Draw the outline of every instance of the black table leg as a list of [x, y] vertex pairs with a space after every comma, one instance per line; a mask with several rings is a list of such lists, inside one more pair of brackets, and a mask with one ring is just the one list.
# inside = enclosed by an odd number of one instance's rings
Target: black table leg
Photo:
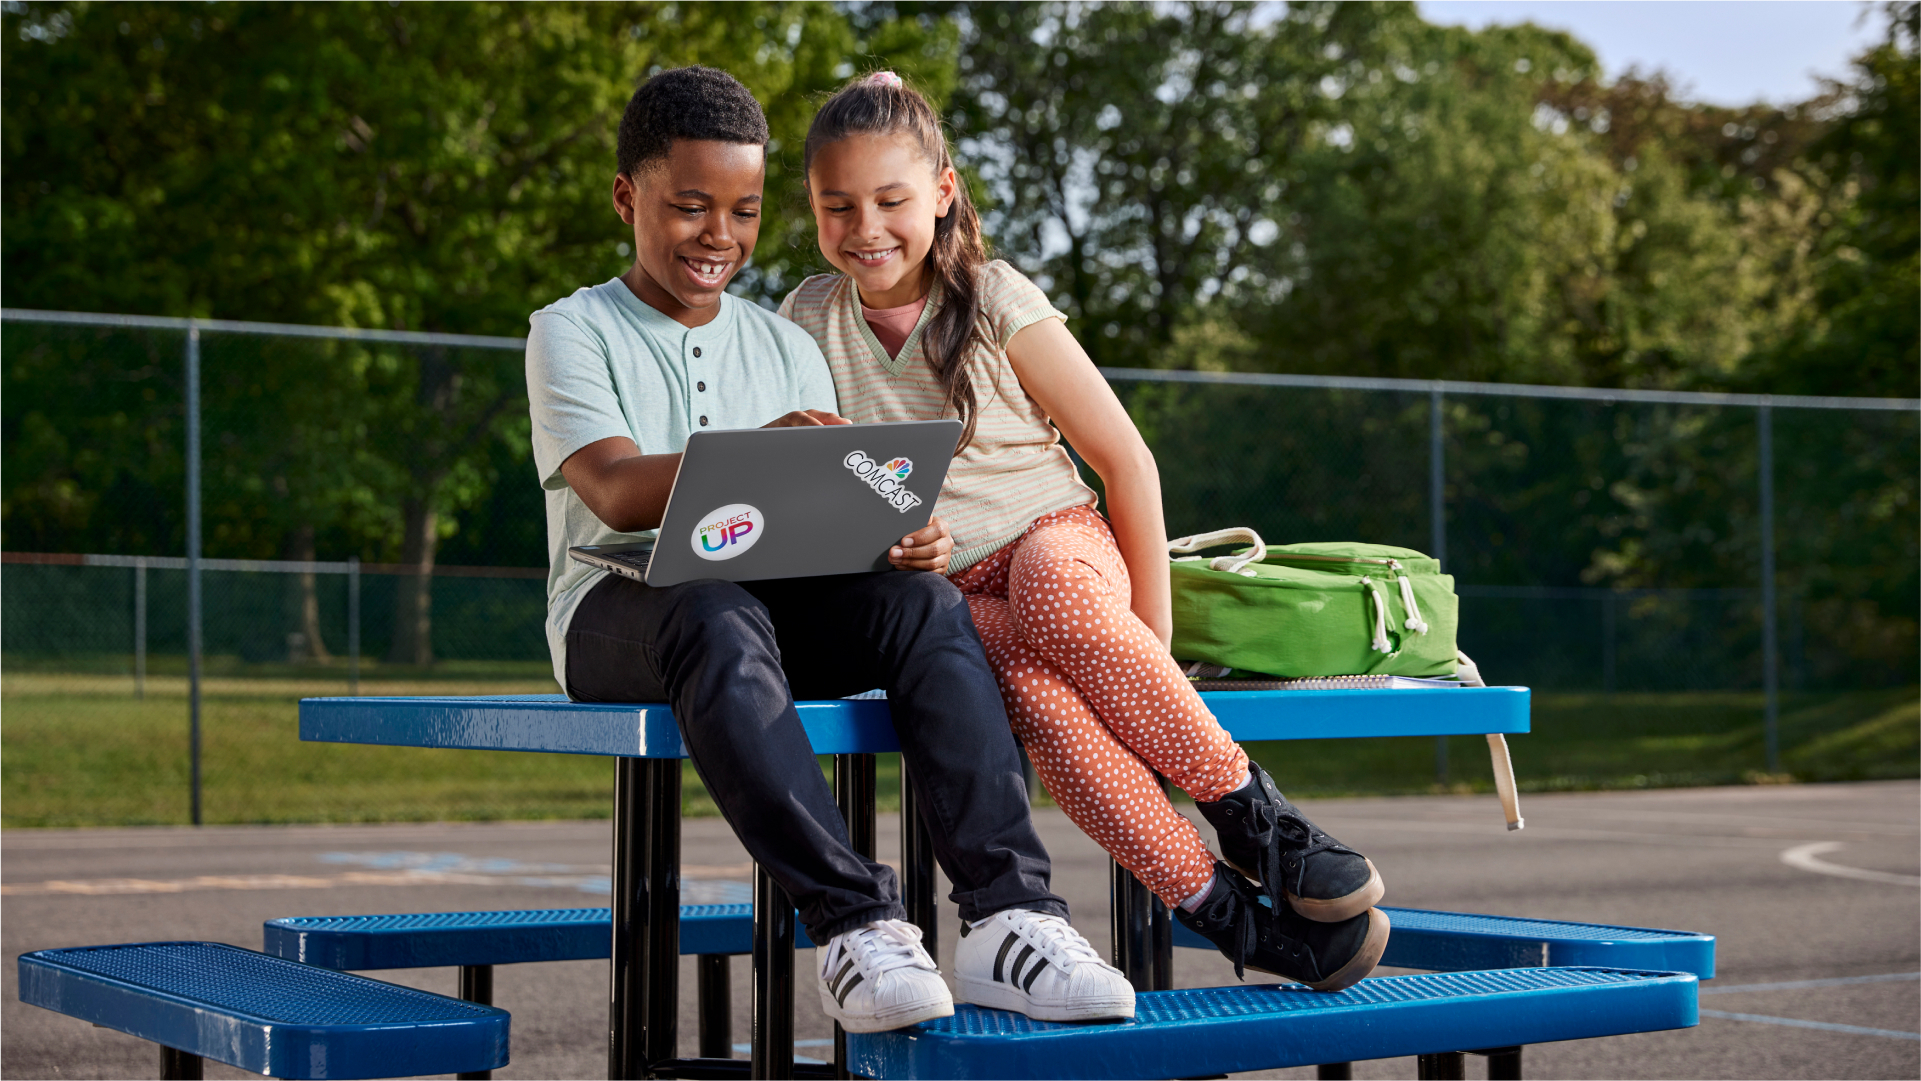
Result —
[[1487, 1057], [1489, 1081], [1519, 1081], [1522, 1077], [1522, 1046], [1509, 1046], [1505, 1047], [1477, 1050], [1471, 1053]]
[[[847, 828], [851, 844], [855, 851], [872, 860], [876, 854], [876, 760], [873, 754], [837, 754], [835, 758], [834, 782], [837, 804]], [[847, 1067], [846, 1034], [837, 1021], [834, 1025], [834, 1075], [841, 1080], [851, 1077]]]
[[730, 1059], [733, 1053], [731, 1035], [731, 958], [724, 954], [707, 954], [697, 957], [698, 1041], [698, 1054], [701, 1058]]
[[674, 1058], [677, 1042], [678, 974], [680, 760], [618, 758], [613, 853], [612, 934], [609, 1046], [609, 1078], [634, 1079], [647, 1077], [653, 1063]]
[[1465, 1054], [1458, 1052], [1425, 1054], [1417, 1056], [1417, 1077], [1423, 1081], [1461, 1081], [1465, 1076]]
[[1321, 1064], [1317, 1066], [1317, 1075], [1318, 1081], [1352, 1081], [1352, 1062], [1339, 1062]]
[[794, 1041], [793, 1022], [795, 979], [795, 915], [792, 900], [763, 868], [756, 864], [754, 886], [754, 931], [753, 944], [754, 994], [752, 1025], [750, 1077], [772, 1081], [794, 1078]]
[[938, 959], [938, 901], [935, 879], [936, 864], [930, 833], [921, 817], [920, 799], [903, 762], [901, 773], [902, 897], [908, 920], [923, 930], [923, 945], [930, 956]]
[[[491, 1005], [493, 1001], [493, 987], [494, 965], [463, 965], [458, 968], [458, 998], [484, 1005]], [[491, 1070], [456, 1073], [457, 1081], [489, 1081], [493, 1075]]]
[[203, 1060], [201, 1056], [162, 1045], [160, 1045], [160, 1077], [165, 1081], [200, 1081], [203, 1077]]
[[1113, 950], [1112, 962], [1127, 978], [1137, 992], [1153, 991], [1153, 930], [1151, 925], [1154, 899], [1147, 889], [1124, 867], [1110, 860], [1111, 884], [1111, 918]]

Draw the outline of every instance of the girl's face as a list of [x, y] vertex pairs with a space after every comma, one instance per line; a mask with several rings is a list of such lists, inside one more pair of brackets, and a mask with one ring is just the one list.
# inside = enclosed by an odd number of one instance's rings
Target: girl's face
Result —
[[855, 280], [864, 305], [874, 308], [900, 307], [924, 297], [932, 284], [926, 260], [933, 243], [936, 220], [949, 212], [957, 193], [957, 177], [950, 167], [936, 175], [913, 139], [904, 135], [855, 135], [827, 145], [816, 152], [808, 174], [809, 201], [816, 219], [819, 247], [829, 263]]

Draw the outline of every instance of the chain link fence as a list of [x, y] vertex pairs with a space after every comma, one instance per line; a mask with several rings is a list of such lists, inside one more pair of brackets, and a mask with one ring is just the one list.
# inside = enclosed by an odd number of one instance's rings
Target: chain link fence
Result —
[[[0, 661], [6, 669], [9, 823], [183, 820], [183, 762], [205, 760], [209, 821], [604, 815], [605, 763], [298, 746], [291, 702], [310, 694], [554, 691], [544, 638], [544, 510], [527, 451], [519, 340], [5, 311], [0, 315], [5, 356], [4, 565], [0, 565]], [[1108, 371], [1110, 380], [1158, 457], [1170, 533], [1250, 525], [1272, 542], [1365, 539], [1439, 554], [1462, 596], [1461, 644], [1492, 681], [1537, 689], [1537, 735], [1553, 738], [1556, 703], [1615, 702], [1581, 724], [1716, 709], [1729, 714], [1726, 757], [1770, 776], [1798, 766], [1801, 745], [1853, 731], [1919, 682], [1921, 402], [1801, 399], [1194, 372]], [[81, 764], [109, 779], [90, 786], [58, 779]], [[1912, 744], [1895, 741], [1896, 769], [1911, 771]], [[134, 746], [141, 765], [97, 766]], [[1860, 709], [1822, 704], [1872, 691]], [[1719, 767], [1676, 777], [1740, 779]], [[423, 575], [418, 537], [437, 537]]]

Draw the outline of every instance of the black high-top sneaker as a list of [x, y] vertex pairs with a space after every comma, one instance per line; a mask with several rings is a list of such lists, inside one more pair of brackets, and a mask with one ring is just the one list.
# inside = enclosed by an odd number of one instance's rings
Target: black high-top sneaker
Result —
[[1272, 778], [1252, 760], [1247, 767], [1254, 783], [1215, 802], [1197, 802], [1198, 809], [1216, 830], [1224, 860], [1248, 878], [1261, 884], [1276, 909], [1287, 905], [1308, 919], [1331, 923], [1351, 919], [1377, 904], [1384, 895], [1384, 883], [1371, 861], [1322, 832], [1282, 795]]
[[1268, 908], [1252, 885], [1225, 865], [1217, 863], [1209, 897], [1192, 913], [1177, 908], [1174, 913], [1181, 923], [1216, 945], [1235, 965], [1236, 978], [1244, 978], [1244, 969], [1250, 968], [1300, 982], [1318, 991], [1341, 991], [1362, 979], [1377, 966], [1391, 932], [1388, 916], [1374, 908], [1339, 923], [1309, 921], [1285, 906], [1277, 910]]

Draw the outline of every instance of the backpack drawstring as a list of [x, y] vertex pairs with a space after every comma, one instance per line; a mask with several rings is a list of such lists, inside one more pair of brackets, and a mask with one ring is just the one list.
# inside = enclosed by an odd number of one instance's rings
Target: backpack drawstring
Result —
[[1393, 651], [1387, 635], [1387, 604], [1385, 596], [1371, 577], [1364, 576], [1359, 580], [1373, 600], [1374, 619], [1373, 636], [1371, 648], [1378, 652], [1386, 654]]
[[1404, 605], [1408, 615], [1403, 627], [1418, 634], [1426, 634], [1429, 629], [1428, 623], [1424, 621], [1418, 608], [1410, 578], [1403, 573], [1397, 580]]

